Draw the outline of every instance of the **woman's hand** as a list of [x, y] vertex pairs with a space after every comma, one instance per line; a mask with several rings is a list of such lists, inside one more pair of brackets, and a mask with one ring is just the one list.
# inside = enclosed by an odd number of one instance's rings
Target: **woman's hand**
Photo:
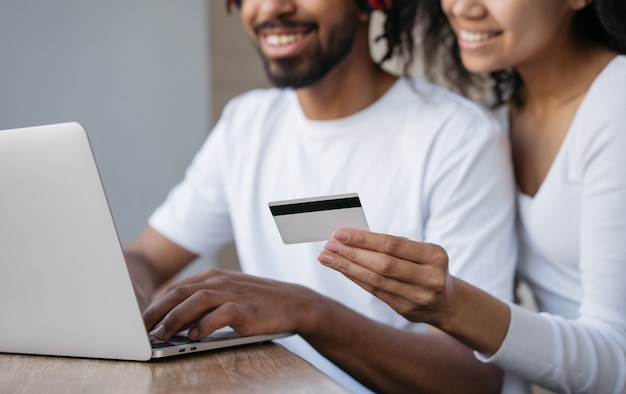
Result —
[[404, 238], [353, 229], [338, 229], [327, 243], [318, 258], [321, 263], [340, 272], [363, 288], [389, 305], [398, 313], [411, 321], [428, 323], [448, 333], [466, 345], [486, 355], [491, 355], [498, 349], [504, 338], [510, 319], [510, 308], [503, 302], [483, 291], [451, 275], [448, 270], [448, 257], [446, 251], [438, 245], [413, 241]]
[[332, 239], [328, 241], [318, 258], [321, 263], [340, 272], [363, 288], [388, 304], [397, 312], [411, 321], [426, 322], [436, 325], [442, 319], [445, 312], [452, 285], [451, 277], [448, 271], [448, 257], [446, 251], [437, 245], [412, 241], [404, 238], [353, 229], [340, 229], [334, 232]]

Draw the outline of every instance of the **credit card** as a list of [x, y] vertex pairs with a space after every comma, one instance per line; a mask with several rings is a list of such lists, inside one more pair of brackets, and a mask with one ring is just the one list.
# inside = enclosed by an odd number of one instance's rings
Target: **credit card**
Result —
[[268, 204], [277, 226], [282, 239], [285, 244], [324, 241], [330, 239], [334, 230], [343, 227], [370, 230], [359, 197], [357, 193], [344, 194], [278, 201], [271, 202]]

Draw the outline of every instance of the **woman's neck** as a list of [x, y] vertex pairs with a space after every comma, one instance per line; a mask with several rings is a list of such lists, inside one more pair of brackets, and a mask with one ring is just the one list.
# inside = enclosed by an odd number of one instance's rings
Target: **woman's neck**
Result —
[[581, 47], [579, 46], [557, 51], [548, 57], [544, 56], [539, 60], [515, 67], [524, 83], [521, 91], [523, 99], [518, 110], [530, 111], [539, 114], [549, 112], [556, 108], [569, 105], [582, 99], [595, 79], [611, 60], [615, 57], [616, 53], [600, 47], [594, 46]]

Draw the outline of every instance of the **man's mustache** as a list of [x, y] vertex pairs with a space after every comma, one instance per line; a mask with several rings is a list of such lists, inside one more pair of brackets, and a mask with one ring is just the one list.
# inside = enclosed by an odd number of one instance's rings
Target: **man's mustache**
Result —
[[278, 28], [303, 28], [307, 30], [311, 30], [317, 28], [317, 23], [313, 22], [300, 21], [282, 20], [269, 20], [254, 25], [253, 29], [256, 34], [260, 34], [263, 30], [267, 29]]

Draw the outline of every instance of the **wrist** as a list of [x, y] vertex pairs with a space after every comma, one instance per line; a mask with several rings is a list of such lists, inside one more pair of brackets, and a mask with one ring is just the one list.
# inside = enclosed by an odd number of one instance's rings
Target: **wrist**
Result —
[[298, 324], [296, 329], [297, 333], [308, 341], [314, 341], [318, 339], [328, 338], [337, 329], [337, 323], [342, 319], [341, 311], [347, 310], [344, 306], [331, 299], [305, 287], [302, 293], [304, 295], [299, 303], [298, 314]]
[[317, 333], [324, 321], [325, 316], [324, 307], [324, 299], [325, 297], [306, 287], [300, 286], [302, 288], [298, 289], [299, 299], [292, 312], [296, 316], [295, 320], [296, 324], [295, 331], [300, 335], [304, 337]]
[[459, 330], [459, 327], [463, 324], [464, 316], [464, 309], [462, 289], [463, 282], [449, 274], [444, 297], [442, 302], [439, 306], [438, 312], [430, 322], [428, 323], [442, 330], [451, 334]]
[[452, 287], [445, 310], [440, 319], [433, 325], [453, 336], [467, 346], [488, 356], [494, 353], [500, 346], [507, 332], [510, 318], [510, 310], [507, 304], [485, 292], [457, 278], [452, 278]]

